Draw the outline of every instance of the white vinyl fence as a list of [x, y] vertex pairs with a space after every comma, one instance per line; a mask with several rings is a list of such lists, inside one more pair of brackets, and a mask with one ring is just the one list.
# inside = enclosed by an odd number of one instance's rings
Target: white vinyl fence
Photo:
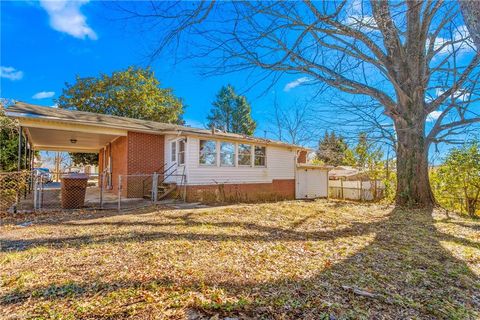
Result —
[[343, 199], [365, 201], [370, 201], [379, 200], [384, 197], [385, 186], [382, 182], [377, 180], [371, 181], [361, 181], [359, 180], [355, 181], [329, 180], [329, 197], [336, 199]]

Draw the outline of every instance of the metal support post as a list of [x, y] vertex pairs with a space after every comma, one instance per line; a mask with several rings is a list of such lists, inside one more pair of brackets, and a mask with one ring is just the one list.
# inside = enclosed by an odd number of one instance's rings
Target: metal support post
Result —
[[123, 176], [119, 175], [118, 184], [118, 212], [122, 211], [121, 210], [121, 197], [122, 181], [122, 177]]
[[158, 175], [155, 171], [152, 176], [152, 187], [151, 198], [153, 203], [155, 204], [157, 203], [158, 195]]

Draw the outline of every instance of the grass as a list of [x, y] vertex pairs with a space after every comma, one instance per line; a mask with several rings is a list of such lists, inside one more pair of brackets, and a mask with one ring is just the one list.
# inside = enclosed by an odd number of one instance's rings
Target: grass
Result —
[[116, 319], [120, 318], [205, 319], [239, 318], [286, 319], [477, 319], [480, 315], [480, 222], [454, 216], [449, 218], [440, 212], [408, 211], [384, 206], [319, 200], [314, 202], [281, 202], [269, 204], [243, 205], [203, 209], [147, 211], [118, 215], [114, 213], [78, 214], [66, 216], [55, 214], [37, 217], [32, 225], [21, 227], [16, 220], [4, 220], [0, 230], [2, 245], [0, 252], [0, 317], [7, 319], [25, 318], [40, 319]]

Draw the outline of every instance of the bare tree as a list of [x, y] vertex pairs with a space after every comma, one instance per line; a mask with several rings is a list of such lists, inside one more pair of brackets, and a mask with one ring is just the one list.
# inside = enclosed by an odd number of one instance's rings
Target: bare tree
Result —
[[294, 144], [303, 145], [312, 142], [312, 138], [317, 139], [316, 134], [318, 130], [315, 130], [315, 125], [311, 116], [311, 110], [308, 102], [304, 101], [305, 102], [296, 101], [286, 106], [280, 104], [276, 95], [274, 96], [273, 105], [274, 109], [271, 119], [272, 131], [278, 140], [279, 140]]
[[[176, 47], [184, 41], [195, 44], [194, 57], [209, 57], [205, 74], [222, 74], [251, 69], [259, 79], [268, 79], [272, 84], [284, 74], [297, 74], [308, 78], [310, 83], [326, 84], [344, 93], [372, 99], [393, 122], [396, 137], [397, 177], [396, 204], [421, 207], [432, 206], [435, 202], [430, 186], [428, 170], [428, 150], [432, 143], [451, 142], [470, 124], [480, 121], [473, 102], [478, 99], [477, 90], [480, 56], [471, 49], [471, 39], [459, 13], [459, 3], [439, 0], [409, 1], [332, 1], [314, 2], [306, 0], [300, 2], [239, 2], [161, 3], [155, 2], [126, 9], [128, 16], [150, 22], [163, 30], [161, 41], [151, 57], [156, 57], [168, 43]], [[426, 123], [429, 118], [434, 118], [432, 125]]]

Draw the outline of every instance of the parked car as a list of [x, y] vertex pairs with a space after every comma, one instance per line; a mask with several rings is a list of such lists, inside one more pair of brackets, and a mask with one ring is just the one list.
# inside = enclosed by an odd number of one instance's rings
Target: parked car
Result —
[[40, 176], [42, 176], [45, 183], [49, 183], [53, 181], [53, 177], [52, 174], [48, 168], [35, 168], [34, 170], [34, 174]]

